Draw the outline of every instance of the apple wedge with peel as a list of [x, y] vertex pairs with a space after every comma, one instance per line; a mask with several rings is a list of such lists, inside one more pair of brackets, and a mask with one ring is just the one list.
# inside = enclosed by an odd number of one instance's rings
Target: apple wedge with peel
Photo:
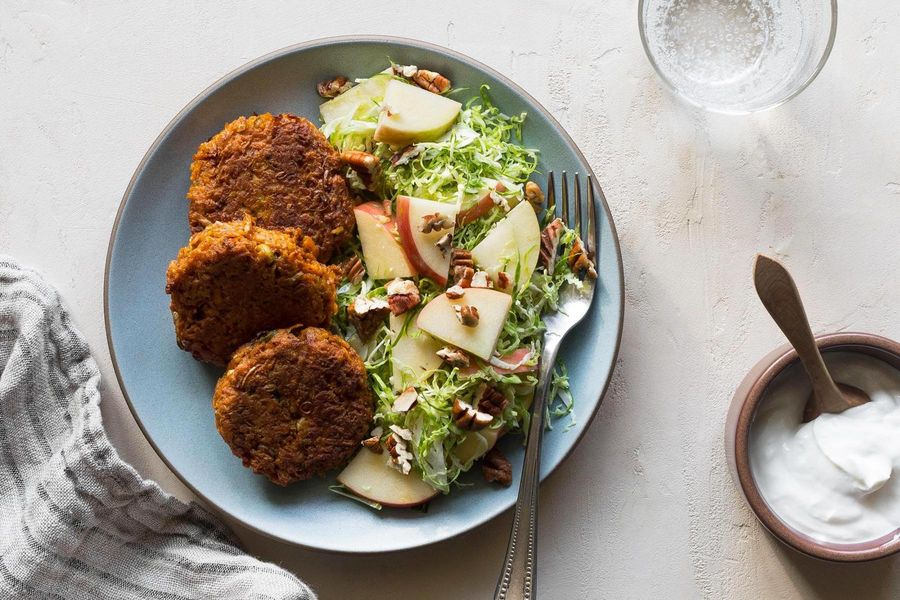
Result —
[[419, 142], [435, 141], [452, 127], [458, 117], [461, 107], [461, 103], [398, 80], [394, 79], [388, 83], [383, 100], [383, 106], [374, 135], [374, 140], [394, 146], [404, 146]]
[[379, 73], [362, 82], [336, 97], [320, 105], [320, 114], [325, 124], [342, 117], [353, 116], [364, 106], [363, 113], [369, 108], [375, 109], [380, 100], [384, 97], [388, 84], [393, 79], [389, 69], [387, 71]]
[[471, 198], [467, 203], [464, 198], [463, 206], [467, 207], [459, 212], [457, 216], [457, 225], [463, 225], [468, 224], [488, 214], [497, 205], [494, 201], [492, 194], [494, 192], [502, 192], [506, 190], [506, 186], [501, 181], [496, 181], [479, 193], [475, 195], [476, 200], [472, 201]]
[[[441, 294], [430, 301], [419, 313], [417, 323], [419, 328], [435, 337], [466, 351], [486, 361], [491, 357], [511, 305], [511, 296], [503, 292], [485, 288], [466, 288], [464, 295], [457, 299], [451, 299], [445, 294]], [[458, 317], [455, 309], [455, 305], [470, 305], [477, 309], [479, 316], [478, 324], [473, 327], [463, 325]]]
[[[392, 374], [390, 379], [393, 391], [397, 392], [410, 385], [417, 385], [426, 379], [435, 370], [440, 367], [442, 360], [436, 353], [443, 347], [442, 343], [419, 329], [416, 325], [416, 318], [407, 314], [397, 316], [392, 314], [389, 319], [389, 326], [392, 334], [396, 340], [392, 350], [391, 360]], [[410, 323], [405, 324], [408, 318]]]
[[[420, 275], [428, 277], [441, 286], [446, 285], [450, 262], [450, 248], [441, 249], [437, 244], [444, 236], [453, 234], [458, 207], [458, 205], [399, 195], [396, 201], [397, 227], [401, 243], [412, 266]], [[427, 218], [435, 215], [445, 217], [448, 224], [447, 228], [426, 232], [422, 232]]]
[[501, 429], [495, 429], [488, 428], [477, 431], [473, 431], [466, 434], [466, 438], [460, 443], [455, 446], [452, 451], [462, 464], [468, 464], [484, 455], [495, 445], [501, 434]]
[[391, 279], [398, 277], [411, 277], [416, 274], [414, 269], [407, 259], [406, 254], [395, 236], [396, 222], [384, 212], [384, 208], [381, 203], [372, 201], [361, 204], [354, 208], [354, 211], [366, 269], [369, 276], [376, 280]]
[[383, 452], [378, 454], [362, 448], [337, 477], [337, 481], [356, 495], [387, 507], [406, 508], [418, 506], [427, 502], [437, 496], [439, 492], [427, 483], [415, 472], [405, 475], [391, 466], [389, 452]]
[[488, 234], [471, 252], [474, 263], [496, 280], [498, 272], [504, 271], [511, 278], [515, 278], [519, 289], [526, 288], [539, 259], [541, 230], [535, 211], [529, 203], [523, 201], [516, 205]]

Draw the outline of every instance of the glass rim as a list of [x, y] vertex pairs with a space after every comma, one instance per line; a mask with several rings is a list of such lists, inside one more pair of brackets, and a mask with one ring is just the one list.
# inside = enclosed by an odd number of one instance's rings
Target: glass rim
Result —
[[659, 78], [671, 92], [689, 104], [709, 112], [733, 115], [745, 115], [765, 111], [783, 105], [806, 89], [817, 77], [824, 67], [830, 55], [835, 42], [836, 35], [838, 11], [837, 0], [830, 0], [831, 10], [831, 17], [830, 28], [827, 41], [818, 62], [810, 75], [787, 94], [771, 103], [747, 110], [730, 109], [705, 105], [682, 92], [662, 70], [651, 52], [647, 38], [646, 25], [644, 18], [644, 4], [650, 0], [638, 0], [638, 22], [641, 41], [645, 54]]

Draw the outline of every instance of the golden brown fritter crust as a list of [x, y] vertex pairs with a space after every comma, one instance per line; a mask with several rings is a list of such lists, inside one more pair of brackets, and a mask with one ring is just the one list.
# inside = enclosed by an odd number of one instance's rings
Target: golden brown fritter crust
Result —
[[216, 387], [213, 399], [216, 426], [233, 453], [255, 472], [267, 476], [272, 482], [281, 485], [323, 474], [344, 464], [353, 454], [367, 435], [373, 416], [372, 398], [363, 361], [343, 339], [320, 328], [299, 326], [268, 333], [241, 348], [236, 352]]
[[320, 261], [327, 262], [335, 251], [352, 236], [354, 224], [353, 203], [344, 177], [340, 157], [313, 123], [303, 118], [289, 114], [273, 115], [267, 113], [257, 116], [241, 117], [227, 124], [222, 131], [200, 146], [191, 164], [191, 185], [187, 197], [190, 202], [189, 219], [192, 232], [199, 232], [212, 222], [240, 220], [246, 214], [252, 215], [259, 226], [277, 229], [298, 227], [318, 244]]
[[225, 366], [233, 351], [262, 331], [299, 324], [325, 326], [336, 312], [335, 278], [332, 270], [317, 261], [315, 244], [296, 230], [275, 231], [254, 226], [249, 217], [242, 221], [213, 224], [194, 236], [168, 268], [166, 292], [171, 295], [171, 305], [178, 345], [197, 359]]

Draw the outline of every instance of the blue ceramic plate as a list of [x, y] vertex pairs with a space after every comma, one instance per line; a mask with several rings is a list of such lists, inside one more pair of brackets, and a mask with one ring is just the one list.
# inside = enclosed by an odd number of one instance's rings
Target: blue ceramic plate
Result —
[[[486, 82], [497, 105], [507, 113], [528, 112], [523, 142], [540, 150], [540, 171], [592, 172], [585, 159], [556, 121], [527, 93], [495, 71], [453, 51], [417, 41], [382, 37], [327, 38], [280, 50], [245, 65], [208, 88], [175, 117], [148, 151], [127, 188], [112, 232], [106, 268], [105, 305], [109, 345], [119, 382], [139, 426], [162, 459], [188, 487], [211, 505], [253, 529], [289, 543], [337, 552], [381, 552], [417, 547], [449, 538], [484, 523], [513, 505], [518, 483], [505, 490], [482, 482], [478, 473], [470, 472], [465, 480], [475, 484], [434, 500], [426, 512], [385, 508], [379, 512], [328, 491], [333, 478], [303, 482], [281, 489], [243, 467], [216, 432], [210, 400], [220, 370], [198, 362], [177, 348], [165, 288], [165, 268], [188, 239], [187, 202], [190, 163], [197, 146], [238, 116], [255, 112], [294, 113], [318, 122], [317, 82], [338, 74], [361, 78], [383, 69], [389, 57], [398, 63], [423, 65], [447, 75], [456, 86], [476, 90]], [[615, 230], [603, 194], [597, 264], [600, 282], [592, 311], [561, 352], [569, 368], [576, 404], [577, 423], [571, 429], [559, 426], [544, 437], [542, 478], [554, 470], [572, 450], [592, 420], [611, 375], [620, 339], [623, 308], [623, 275]], [[509, 436], [502, 445], [518, 475], [522, 458], [521, 438]]]

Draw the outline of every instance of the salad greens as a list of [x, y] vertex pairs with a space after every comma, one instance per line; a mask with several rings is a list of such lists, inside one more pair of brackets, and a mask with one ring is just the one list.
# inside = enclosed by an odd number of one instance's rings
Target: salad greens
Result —
[[[465, 210], [491, 189], [511, 205], [523, 200], [523, 187], [537, 168], [537, 152], [521, 146], [521, 133], [526, 114], [507, 116], [492, 103], [487, 85], [464, 106], [455, 125], [437, 141], [419, 143], [399, 150], [373, 140], [380, 109], [378, 98], [359, 106], [353, 113], [326, 123], [321, 130], [337, 150], [365, 150], [381, 159], [380, 197], [395, 199], [399, 194], [456, 204]], [[403, 335], [425, 335], [409, 331], [418, 309], [403, 314], [404, 324], [398, 333], [385, 324], [367, 341], [360, 340], [346, 313], [357, 297], [387, 298], [385, 283], [365, 278], [359, 282], [343, 281], [338, 288], [338, 313], [333, 322], [337, 329], [363, 357], [376, 403], [376, 423], [385, 439], [392, 425], [407, 429], [413, 437], [407, 448], [414, 455], [413, 467], [429, 484], [445, 493], [476, 460], [477, 454], [461, 455], [458, 447], [473, 433], [457, 427], [451, 412], [455, 399], [477, 406], [479, 393], [488, 384], [508, 399], [503, 411], [488, 425], [498, 433], [527, 431], [530, 404], [537, 382], [536, 369], [512, 373], [477, 360], [470, 369], [444, 366], [416, 385], [417, 403], [405, 413], [391, 409], [397, 397], [392, 385], [392, 349]], [[527, 348], [522, 363], [536, 367], [545, 329], [542, 316], [558, 309], [561, 290], [567, 285], [582, 286], [565, 259], [576, 237], [573, 231], [564, 227], [553, 273], [540, 266], [526, 285], [512, 289], [512, 305], [496, 346], [496, 355], [502, 357]], [[472, 250], [507, 213], [501, 201], [479, 217], [455, 229], [452, 246]], [[546, 410], [550, 418], [570, 417], [574, 424], [573, 400], [565, 366], [559, 363], [552, 376], [551, 397]], [[422, 276], [418, 282], [421, 301], [419, 309], [444, 291], [443, 287]], [[362, 259], [359, 242], [346, 252]], [[547, 210], [543, 224], [550, 222], [553, 210]]]

